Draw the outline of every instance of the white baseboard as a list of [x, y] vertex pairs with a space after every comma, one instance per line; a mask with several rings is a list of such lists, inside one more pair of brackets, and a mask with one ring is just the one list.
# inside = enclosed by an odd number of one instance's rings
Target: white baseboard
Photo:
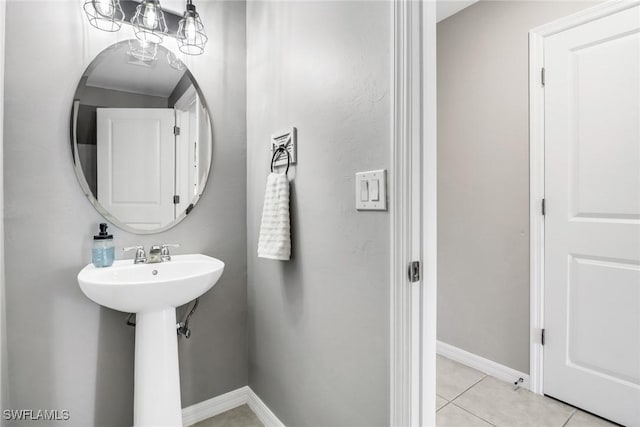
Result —
[[183, 425], [186, 427], [232, 409], [248, 403], [249, 390], [248, 385], [240, 388], [185, 408], [182, 409], [183, 417]]
[[260, 421], [264, 424], [265, 427], [286, 427], [266, 405], [249, 387], [249, 396], [248, 405], [256, 415]]
[[240, 406], [247, 404], [256, 415], [261, 422], [267, 427], [285, 427], [284, 425], [252, 390], [249, 386], [245, 386], [232, 391], [182, 409], [183, 417], [183, 425], [187, 427]]
[[506, 366], [440, 341], [437, 341], [437, 345], [436, 350], [438, 354], [465, 365], [480, 371], [488, 375], [513, 384], [520, 378], [524, 379], [520, 386], [521, 388], [530, 389], [530, 379], [529, 375]]

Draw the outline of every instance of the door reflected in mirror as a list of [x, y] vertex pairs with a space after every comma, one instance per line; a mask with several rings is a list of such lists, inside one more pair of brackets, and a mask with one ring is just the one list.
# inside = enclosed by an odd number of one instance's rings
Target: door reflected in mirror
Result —
[[98, 55], [89, 66], [79, 82], [73, 101], [71, 146], [75, 170], [81, 187], [94, 206], [107, 220], [124, 229], [136, 233], [151, 233], [166, 230], [181, 221], [193, 208], [202, 194], [209, 174], [212, 154], [212, 132], [210, 118], [201, 92], [192, 74], [177, 56], [162, 46], [158, 46], [157, 54], [153, 60], [142, 60], [135, 53], [136, 41], [124, 41], [111, 46]]

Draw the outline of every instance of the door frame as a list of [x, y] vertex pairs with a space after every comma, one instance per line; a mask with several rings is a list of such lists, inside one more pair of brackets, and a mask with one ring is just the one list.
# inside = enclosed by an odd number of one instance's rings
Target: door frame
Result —
[[544, 42], [547, 37], [639, 5], [640, 0], [609, 0], [569, 16], [535, 28], [529, 31], [529, 79], [530, 159], [530, 388], [534, 393], [544, 394], [543, 374], [544, 364], [544, 353], [540, 335], [544, 326], [544, 282], [545, 228], [544, 217], [542, 213], [542, 201], [545, 197], [545, 159], [544, 155], [545, 105], [545, 94], [542, 79], [542, 70], [544, 66]]
[[[436, 17], [435, 2], [395, 0], [391, 4], [392, 51], [393, 55], [391, 90], [392, 111], [389, 185], [391, 226], [390, 355], [390, 426], [435, 426], [436, 302], [436, 228], [436, 162]], [[421, 261], [421, 277], [418, 282], [409, 282], [408, 267], [411, 261]]]
[[[175, 194], [181, 196], [180, 203], [174, 205], [174, 217], [177, 218], [181, 213], [187, 209], [195, 195], [192, 195], [192, 187], [189, 181], [193, 177], [191, 174], [192, 170], [190, 165], [185, 172], [180, 168], [180, 159], [186, 157], [188, 165], [193, 154], [197, 156], [197, 151], [193, 153], [191, 141], [187, 140], [186, 136], [191, 134], [192, 128], [185, 129], [190, 126], [190, 121], [183, 123], [184, 116], [191, 118], [190, 108], [194, 106], [196, 129], [200, 127], [199, 107], [198, 96], [195, 88], [192, 84], [181, 96], [176, 102], [173, 107], [175, 112], [175, 126], [183, 130], [175, 136], [174, 170], [175, 170], [174, 178]], [[200, 194], [199, 182], [196, 183], [198, 190]], [[186, 187], [186, 193], [182, 192]], [[187, 175], [182, 175], [183, 171]], [[186, 178], [186, 184], [183, 182]]]

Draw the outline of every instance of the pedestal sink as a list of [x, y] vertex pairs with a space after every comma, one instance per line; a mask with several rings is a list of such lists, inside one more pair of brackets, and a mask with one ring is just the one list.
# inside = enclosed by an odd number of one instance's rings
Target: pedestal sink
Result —
[[224, 263], [217, 259], [200, 254], [172, 256], [171, 261], [151, 264], [133, 264], [133, 260], [121, 260], [106, 268], [96, 268], [90, 263], [78, 273], [78, 282], [85, 295], [96, 303], [117, 310], [136, 314], [134, 398], [134, 426], [182, 426], [182, 412], [180, 394], [175, 308], [196, 298], [208, 291], [218, 281], [224, 269]]

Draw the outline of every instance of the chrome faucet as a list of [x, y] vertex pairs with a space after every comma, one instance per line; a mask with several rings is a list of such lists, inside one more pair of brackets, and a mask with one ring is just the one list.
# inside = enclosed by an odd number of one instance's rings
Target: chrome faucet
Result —
[[123, 251], [137, 250], [136, 251], [134, 260], [134, 264], [146, 263], [147, 261], [146, 254], [143, 246], [131, 246], [133, 247], [129, 247], [123, 248]]
[[161, 247], [158, 245], [154, 245], [150, 247], [147, 263], [158, 263], [162, 262], [161, 255]]
[[165, 244], [161, 245], [161, 260], [162, 262], [169, 261], [171, 260], [171, 256], [170, 254], [169, 247], [180, 247], [180, 245], [178, 244]]
[[169, 249], [171, 247], [179, 247], [179, 244], [163, 244], [161, 245], [154, 245], [150, 247], [148, 258], [146, 254], [143, 246], [135, 246], [124, 248], [123, 247], [123, 251], [136, 250], [136, 252], [134, 260], [134, 264], [147, 263], [157, 263], [169, 261], [171, 260], [171, 257]]

